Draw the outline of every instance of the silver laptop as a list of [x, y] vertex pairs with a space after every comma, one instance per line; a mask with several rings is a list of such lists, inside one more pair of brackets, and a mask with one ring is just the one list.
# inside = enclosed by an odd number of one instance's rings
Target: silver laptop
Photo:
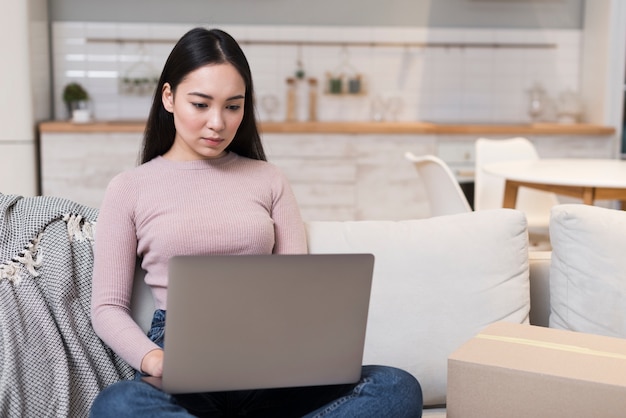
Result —
[[304, 255], [177, 256], [170, 259], [163, 376], [159, 386], [168, 393], [186, 393], [353, 383], [360, 378], [374, 260], [372, 254], [310, 254]]

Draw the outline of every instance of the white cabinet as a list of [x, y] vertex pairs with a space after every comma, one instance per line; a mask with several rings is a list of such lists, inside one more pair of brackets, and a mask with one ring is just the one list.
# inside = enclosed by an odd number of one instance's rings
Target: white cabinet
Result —
[[106, 187], [111, 179], [119, 172], [136, 166], [142, 139], [142, 134], [134, 133], [43, 133], [40, 138], [40, 160], [41, 194], [66, 198], [88, 206], [96, 208], [100, 206]]
[[[396, 220], [429, 217], [429, 210], [422, 184], [412, 164], [404, 158], [404, 152], [410, 151], [417, 155], [430, 154], [438, 155], [451, 166], [461, 180], [471, 183], [474, 167], [474, 142], [477, 135], [407, 134], [389, 134], [265, 133], [263, 139], [268, 159], [282, 169], [290, 181], [305, 220], [360, 220], [379, 219]], [[136, 165], [142, 138], [142, 133], [72, 133], [44, 132], [41, 136], [41, 174], [42, 194], [64, 197], [94, 207], [99, 207], [107, 184], [114, 175]], [[615, 139], [611, 136], [560, 135], [529, 136], [535, 144], [541, 157], [613, 157]]]
[[421, 184], [413, 167], [404, 157], [404, 152], [411, 151], [417, 154], [432, 154], [436, 151], [435, 137], [426, 135], [336, 134], [265, 134], [264, 141], [269, 160], [281, 168], [289, 179], [300, 205], [304, 220], [410, 219], [427, 216], [428, 210]]
[[474, 176], [475, 153], [474, 144], [475, 136], [470, 138], [440, 137], [437, 146], [437, 156], [446, 162], [457, 178], [460, 183], [466, 183], [473, 182]]

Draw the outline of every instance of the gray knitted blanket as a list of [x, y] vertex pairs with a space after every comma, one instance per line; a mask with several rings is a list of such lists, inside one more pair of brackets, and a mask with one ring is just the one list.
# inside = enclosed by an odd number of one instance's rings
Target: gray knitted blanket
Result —
[[92, 401], [101, 389], [121, 379], [132, 378], [134, 371], [101, 342], [92, 329], [90, 319], [90, 307], [93, 254], [92, 248], [97, 210], [63, 199], [51, 197], [24, 197], [0, 194], [0, 417], [87, 417]]

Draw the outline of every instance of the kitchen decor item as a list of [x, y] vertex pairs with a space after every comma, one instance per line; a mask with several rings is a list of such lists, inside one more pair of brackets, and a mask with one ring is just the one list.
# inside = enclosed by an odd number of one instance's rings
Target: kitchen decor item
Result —
[[387, 101], [387, 112], [391, 121], [397, 121], [399, 116], [403, 109], [404, 104], [403, 99], [399, 96], [391, 96]]
[[335, 73], [327, 72], [326, 75], [326, 94], [343, 95], [341, 94], [360, 95], [365, 94], [364, 83], [364, 76], [359, 73], [350, 74], [342, 73]]
[[317, 84], [317, 80], [313, 78], [305, 79], [299, 79], [295, 77], [288, 77], [286, 80], [287, 86], [286, 109], [286, 121], [290, 122], [315, 120], [317, 116], [316, 112], [317, 102], [316, 94]]
[[328, 93], [333, 94], [341, 94], [343, 90], [343, 86], [342, 88], [343, 83], [342, 76], [341, 74], [336, 75], [330, 74], [332, 73], [327, 73], [327, 77]]
[[529, 95], [529, 114], [533, 122], [537, 122], [542, 120], [544, 115], [545, 110], [547, 103], [547, 99], [546, 91], [540, 83], [535, 82], [531, 88], [527, 91]]
[[138, 54], [136, 56], [136, 61], [130, 67], [126, 69], [123, 75], [118, 81], [118, 90], [120, 94], [124, 95], [145, 96], [152, 95], [159, 81], [159, 70], [150, 64], [150, 59], [146, 54], [142, 45], [140, 45]]
[[308, 120], [309, 94], [309, 86], [307, 80], [303, 78], [296, 78], [295, 86], [296, 100], [296, 117], [297, 121], [303, 122]]
[[126, 95], [131, 95], [142, 96], [151, 95], [154, 89], [158, 83], [158, 77], [137, 77], [128, 76], [121, 78], [119, 90], [121, 94]]
[[296, 78], [292, 77], [288, 77], [286, 80], [287, 87], [286, 96], [286, 116], [285, 118], [287, 122], [292, 122], [297, 120], [297, 101], [296, 82]]
[[326, 73], [326, 94], [351, 94], [356, 95], [364, 93], [363, 75], [357, 71], [355, 67], [350, 63], [348, 51], [345, 46], [341, 51], [341, 63], [335, 70]]
[[318, 82], [316, 78], [309, 78], [308, 81], [309, 88], [308, 97], [308, 121], [317, 121], [317, 94]]
[[559, 123], [577, 123], [581, 121], [583, 108], [580, 95], [571, 90], [566, 90], [559, 95], [557, 102], [557, 115]]
[[384, 121], [387, 113], [388, 103], [386, 99], [379, 95], [377, 95], [372, 98], [370, 105], [371, 120], [377, 122]]
[[383, 95], [377, 94], [371, 99], [370, 106], [370, 117], [372, 121], [397, 121], [399, 116], [403, 109], [404, 103], [400, 96], [383, 97]]
[[82, 102], [77, 102], [77, 107], [72, 110], [72, 116], [71, 121], [74, 123], [87, 123], [91, 121], [91, 113], [88, 106], [88, 102], [84, 101], [80, 101]]
[[298, 44], [297, 54], [296, 65], [296, 69], [294, 73], [295, 78], [301, 80], [305, 78], [306, 74], [302, 59], [302, 46]]
[[273, 116], [279, 105], [279, 101], [277, 97], [273, 94], [269, 94], [261, 97], [261, 106], [267, 116], [267, 121], [273, 121]]
[[348, 81], [348, 92], [351, 94], [356, 94], [360, 93], [362, 87], [361, 82], [361, 77], [363, 77], [359, 74], [356, 74], [353, 78], [349, 78]]
[[75, 122], [81, 123], [88, 122], [90, 119], [89, 106], [88, 105], [89, 95], [85, 88], [80, 84], [76, 82], [72, 82], [65, 86], [62, 97], [64, 102], [66, 105], [70, 119]]

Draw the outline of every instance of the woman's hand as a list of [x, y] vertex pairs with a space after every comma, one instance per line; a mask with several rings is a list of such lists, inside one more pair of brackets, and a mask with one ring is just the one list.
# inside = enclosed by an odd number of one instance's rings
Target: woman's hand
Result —
[[148, 375], [156, 377], [162, 377], [163, 363], [163, 350], [159, 349], [155, 349], [147, 353], [142, 360], [141, 365], [141, 372]]

